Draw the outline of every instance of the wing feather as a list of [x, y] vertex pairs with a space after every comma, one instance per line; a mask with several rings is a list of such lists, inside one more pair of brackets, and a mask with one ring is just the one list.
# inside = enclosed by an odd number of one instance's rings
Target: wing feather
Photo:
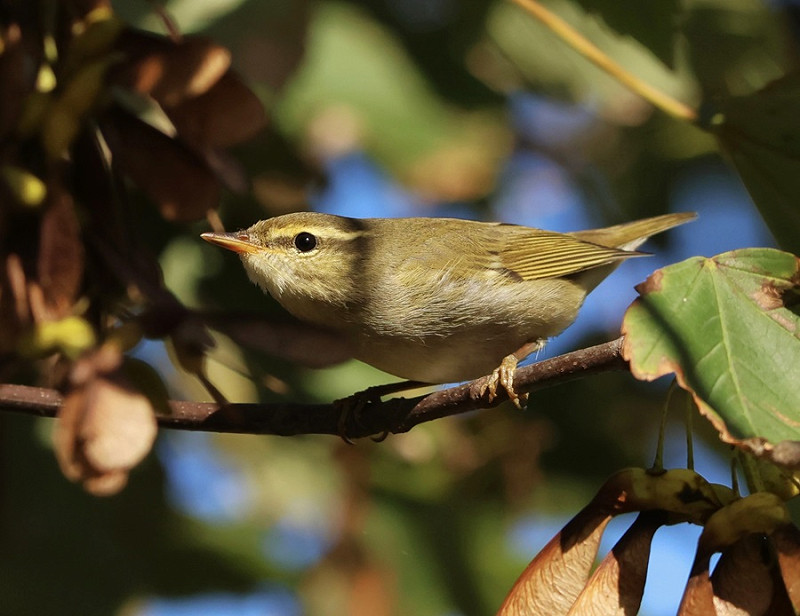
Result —
[[645, 253], [617, 249], [584, 241], [573, 236], [521, 227], [519, 232], [509, 236], [504, 248], [499, 254], [503, 268], [513, 272], [524, 280], [532, 280], [567, 276], [589, 269], [606, 265], [635, 256], [641, 256]]

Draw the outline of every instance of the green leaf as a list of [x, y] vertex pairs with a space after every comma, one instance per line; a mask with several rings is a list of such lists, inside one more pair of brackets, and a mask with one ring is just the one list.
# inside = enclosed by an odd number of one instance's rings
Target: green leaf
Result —
[[627, 310], [622, 327], [625, 338], [623, 353], [637, 379], [650, 380], [674, 372], [680, 385], [692, 394], [700, 410], [718, 430], [723, 440], [759, 454], [769, 453], [772, 444], [788, 439], [800, 441], [800, 388], [798, 382], [800, 359], [800, 316], [798, 312], [800, 293], [800, 260], [793, 255], [772, 249], [744, 249], [721, 254], [712, 258], [696, 257], [654, 272], [638, 289], [640, 296]]
[[711, 119], [711, 129], [715, 134], [721, 147], [736, 168], [769, 227], [782, 248], [800, 255], [800, 208], [797, 197], [800, 192], [800, 100], [800, 72], [794, 72], [772, 83], [763, 89], [749, 95], [728, 99], [721, 104], [719, 113]]

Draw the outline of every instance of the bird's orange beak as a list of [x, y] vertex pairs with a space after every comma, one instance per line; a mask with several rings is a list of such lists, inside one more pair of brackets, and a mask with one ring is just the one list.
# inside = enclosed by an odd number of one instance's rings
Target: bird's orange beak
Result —
[[261, 251], [262, 248], [251, 241], [246, 231], [240, 231], [235, 233], [215, 233], [209, 232], [201, 234], [201, 238], [208, 242], [222, 247], [237, 253], [255, 253]]

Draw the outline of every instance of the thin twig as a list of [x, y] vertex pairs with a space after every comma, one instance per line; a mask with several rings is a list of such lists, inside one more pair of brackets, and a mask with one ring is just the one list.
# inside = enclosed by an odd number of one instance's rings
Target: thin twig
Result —
[[688, 105], [674, 98], [645, 82], [628, 71], [616, 62], [565, 21], [544, 7], [536, 0], [511, 0], [516, 4], [543, 23], [548, 28], [577, 52], [583, 56], [624, 85], [664, 112], [676, 118], [691, 122], [696, 122], [698, 118], [697, 111]]
[[[274, 404], [238, 403], [222, 407], [216, 403], [171, 401], [171, 413], [157, 415], [159, 425], [164, 428], [199, 431], [277, 435], [322, 434], [339, 435], [342, 406], [335, 404]], [[484, 398], [475, 399], [471, 393], [475, 381], [413, 398], [394, 398], [384, 401], [371, 401], [346, 425], [345, 436], [358, 438], [387, 431], [394, 433], [406, 432], [421, 423], [482, 408], [495, 407], [508, 399], [503, 393], [490, 403]], [[532, 392], [592, 374], [608, 371], [628, 369], [621, 355], [622, 337], [610, 342], [579, 350], [518, 369], [515, 375], [514, 386], [517, 392]], [[0, 411], [52, 417], [58, 413], [62, 399], [60, 393], [55, 390], [0, 383]]]

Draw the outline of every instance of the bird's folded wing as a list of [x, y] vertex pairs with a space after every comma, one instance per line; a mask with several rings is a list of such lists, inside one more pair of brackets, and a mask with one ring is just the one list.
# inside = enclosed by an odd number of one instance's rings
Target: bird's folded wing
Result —
[[527, 229], [523, 232], [509, 237], [499, 255], [502, 266], [525, 281], [566, 276], [636, 256], [642, 256], [647, 253], [622, 250], [583, 241], [572, 236], [539, 230]]

